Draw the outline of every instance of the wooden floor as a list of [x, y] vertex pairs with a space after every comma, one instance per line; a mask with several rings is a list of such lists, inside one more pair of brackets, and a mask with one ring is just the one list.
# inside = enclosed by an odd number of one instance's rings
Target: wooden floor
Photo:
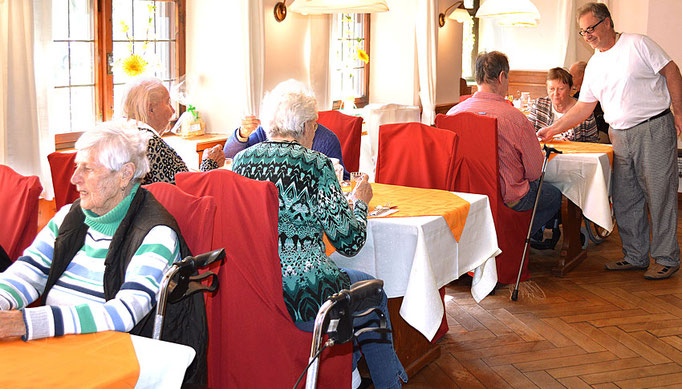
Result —
[[532, 251], [531, 256], [532, 283], [522, 287], [518, 302], [511, 302], [509, 290], [503, 286], [498, 287], [495, 294], [476, 304], [472, 298], [466, 281], [457, 281], [447, 287], [446, 306], [450, 331], [440, 342], [442, 349], [441, 357], [411, 378], [405, 388], [617, 388], [682, 387], [682, 272], [676, 273], [671, 279], [660, 281], [644, 280], [642, 271], [608, 272], [603, 269], [606, 261], [622, 259], [620, 239], [616, 232], [599, 246], [590, 245], [587, 259], [564, 278], [551, 277], [550, 270], [558, 251]]

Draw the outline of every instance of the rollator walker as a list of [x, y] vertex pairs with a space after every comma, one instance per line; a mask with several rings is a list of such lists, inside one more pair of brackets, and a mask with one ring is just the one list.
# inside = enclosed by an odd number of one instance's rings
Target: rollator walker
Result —
[[[207, 271], [201, 274], [197, 274], [199, 269], [204, 268], [216, 261], [223, 261], [225, 257], [225, 249], [219, 249], [195, 256], [188, 256], [181, 260], [173, 264], [163, 277], [160, 286], [160, 292], [158, 301], [156, 307], [153, 334], [153, 339], [161, 339], [163, 324], [166, 311], [166, 306], [168, 302], [174, 303], [183, 299], [197, 292], [212, 292], [218, 289], [219, 284], [217, 275], [211, 271]], [[208, 286], [202, 284], [201, 282], [210, 277], [212, 283]]]
[[[319, 357], [324, 349], [333, 345], [345, 343], [362, 334], [370, 331], [389, 332], [385, 315], [378, 307], [381, 303], [383, 290], [383, 280], [374, 279], [356, 282], [348, 289], [344, 289], [333, 295], [320, 307], [314, 322], [313, 335], [309, 363], [307, 367], [306, 389], [316, 389], [319, 365]], [[371, 314], [376, 313], [380, 321], [378, 327], [367, 327], [354, 332], [353, 319]], [[297, 388], [305, 372], [305, 369], [293, 387]], [[328, 340], [323, 343], [323, 338], [326, 333]]]

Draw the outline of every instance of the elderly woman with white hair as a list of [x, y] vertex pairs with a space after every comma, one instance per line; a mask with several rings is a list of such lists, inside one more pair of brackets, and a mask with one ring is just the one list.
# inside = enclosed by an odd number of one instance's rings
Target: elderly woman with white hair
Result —
[[[140, 182], [150, 169], [146, 154], [149, 135], [125, 124], [108, 122], [85, 132], [76, 143], [76, 168], [71, 180], [81, 196], [75, 202], [60, 209], [21, 256], [0, 277], [0, 339], [20, 337], [27, 340], [71, 334], [88, 333], [113, 330], [151, 337], [153, 325], [153, 311], [162, 277], [172, 264], [190, 253], [181, 235], [176, 221], [146, 189], [140, 187]], [[187, 315], [205, 324], [203, 301], [201, 296], [197, 299], [185, 299], [172, 308], [174, 315]], [[185, 341], [187, 333], [170, 319], [164, 329], [173, 340], [193, 346], [199, 354], [199, 368], [203, 370], [205, 339], [199, 342]], [[40, 306], [26, 308], [32, 303], [39, 300]]]
[[[148, 156], [150, 164], [150, 171], [144, 178], [142, 183], [147, 184], [155, 182], [164, 182], [175, 183], [175, 173], [188, 171], [187, 165], [172, 147], [167, 144], [161, 137], [168, 129], [170, 121], [175, 111], [171, 103], [169, 92], [160, 80], [150, 77], [138, 77], [126, 85], [126, 92], [121, 105], [121, 115], [128, 119], [136, 121], [140, 131], [147, 131], [151, 137], [148, 146]], [[225, 161], [225, 157], [222, 151], [222, 146], [218, 145], [204, 151], [204, 158], [200, 166], [201, 172], [221, 167]]]
[[[355, 255], [365, 244], [368, 204], [372, 197], [372, 191], [366, 177], [358, 183], [350, 199], [354, 204], [352, 210], [343, 194], [330, 159], [321, 153], [310, 149], [317, 127], [317, 105], [313, 94], [300, 82], [289, 80], [278, 84], [262, 101], [261, 117], [268, 140], [257, 144], [237, 154], [233, 164], [233, 171], [241, 175], [258, 180], [273, 182], [277, 187], [280, 199], [278, 227], [279, 235], [279, 252], [282, 270], [284, 300], [289, 314], [299, 329], [311, 332], [318, 309], [329, 296], [358, 281], [374, 278], [369, 275], [349, 269], [341, 269], [325, 254], [324, 233], [339, 253], [349, 256]], [[399, 388], [402, 380], [406, 382], [407, 376], [394, 351], [391, 335], [371, 332], [360, 335], [358, 340], [361, 351], [365, 356], [375, 388]], [[358, 328], [376, 320], [376, 316], [354, 320], [354, 326]], [[381, 308], [388, 317], [385, 293]], [[354, 352], [353, 365], [354, 369], [360, 354]]]

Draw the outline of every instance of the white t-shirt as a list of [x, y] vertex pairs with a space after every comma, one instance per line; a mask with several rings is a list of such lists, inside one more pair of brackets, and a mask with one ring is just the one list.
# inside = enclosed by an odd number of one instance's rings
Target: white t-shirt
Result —
[[604, 52], [595, 51], [586, 68], [579, 100], [590, 103], [599, 101], [603, 109], [605, 121], [617, 129], [628, 129], [669, 108], [671, 101], [665, 78], [658, 72], [672, 60], [654, 41], [644, 35], [623, 33], [612, 48]]

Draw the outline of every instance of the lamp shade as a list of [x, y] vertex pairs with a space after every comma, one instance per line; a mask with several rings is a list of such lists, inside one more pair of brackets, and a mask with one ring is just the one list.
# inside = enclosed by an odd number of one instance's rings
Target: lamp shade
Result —
[[322, 14], [345, 13], [375, 13], [388, 11], [389, 9], [385, 0], [295, 0], [288, 9], [294, 12], [302, 14]]
[[491, 18], [496, 20], [498, 24], [505, 26], [535, 26], [540, 18], [540, 14], [536, 6], [529, 0], [486, 0], [480, 7], [475, 16], [479, 18]]
[[472, 20], [471, 16], [467, 10], [462, 8], [457, 8], [447, 17], [460, 23], [464, 23], [466, 21], [470, 21]]

